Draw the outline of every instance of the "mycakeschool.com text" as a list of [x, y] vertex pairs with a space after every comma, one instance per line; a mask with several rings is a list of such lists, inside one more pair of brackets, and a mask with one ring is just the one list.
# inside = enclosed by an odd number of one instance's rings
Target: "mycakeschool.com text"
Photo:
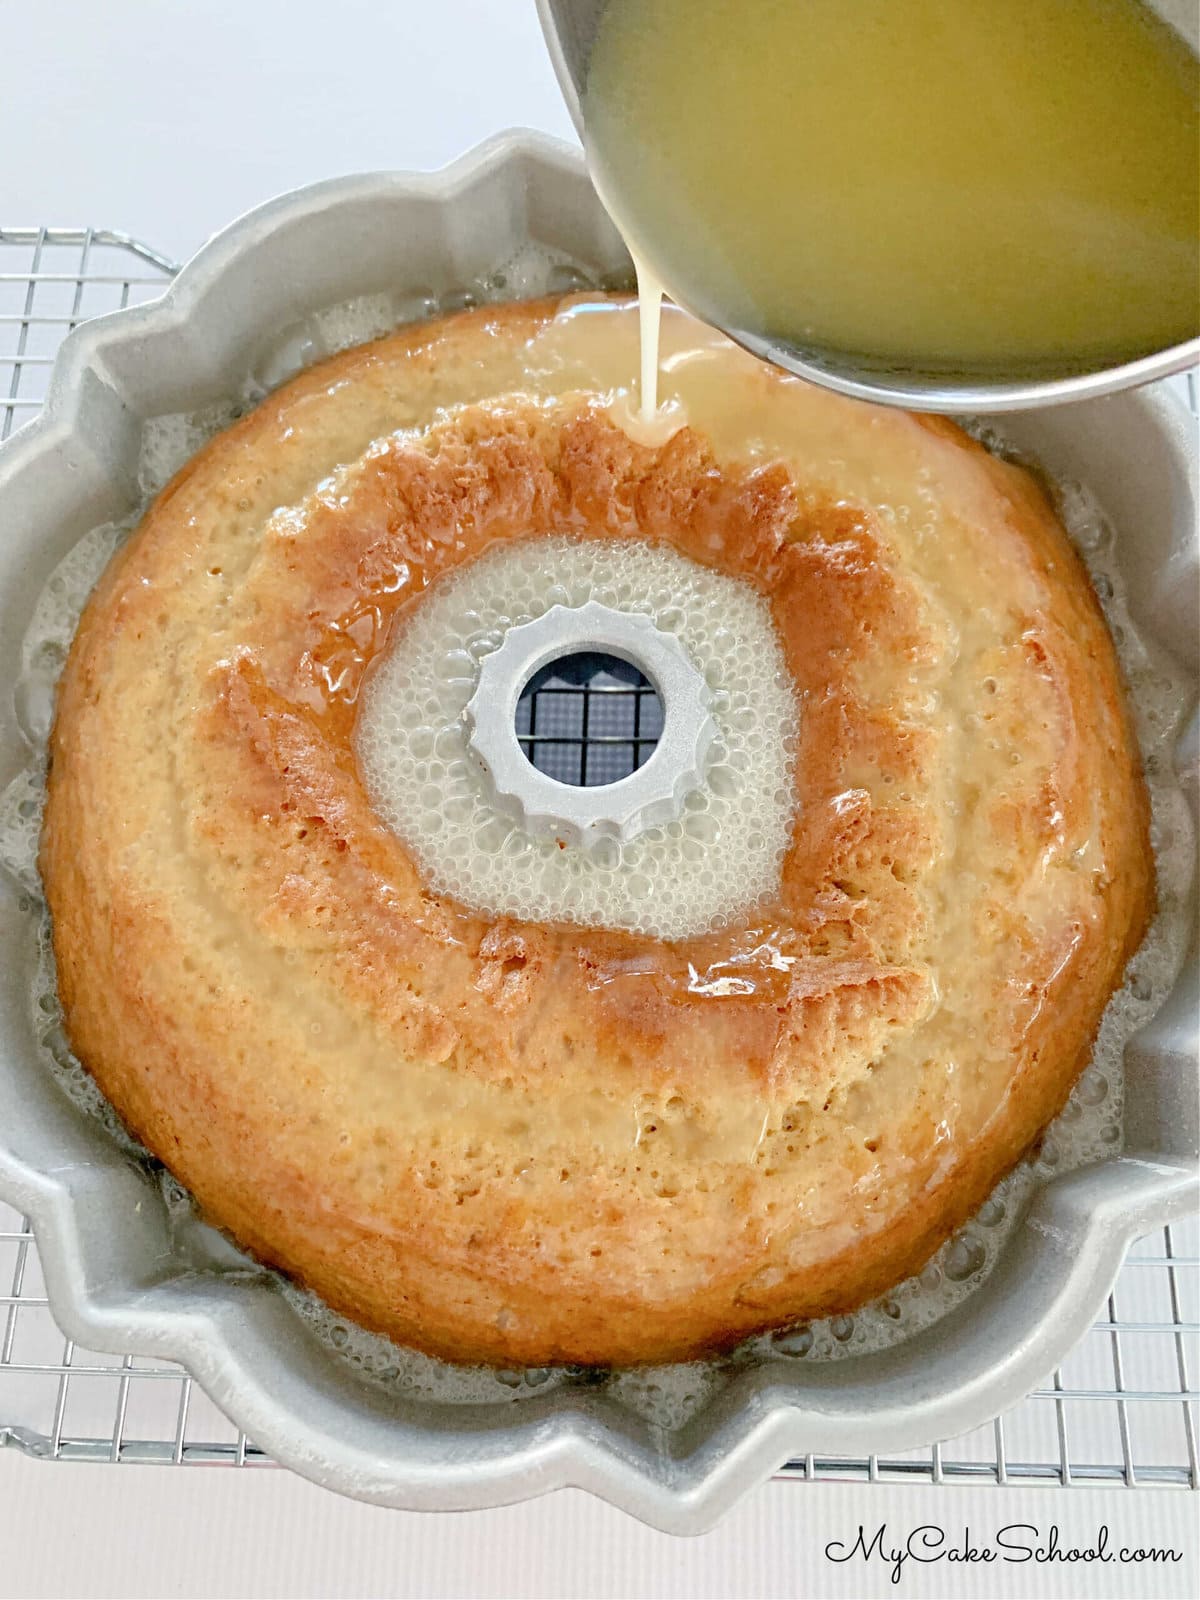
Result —
[[1115, 1567], [1150, 1563], [1168, 1567], [1183, 1561], [1182, 1549], [1121, 1544], [1106, 1524], [1100, 1524], [1088, 1544], [1064, 1541], [1056, 1523], [1041, 1527], [1021, 1522], [1008, 1524], [983, 1535], [967, 1526], [952, 1532], [935, 1523], [924, 1523], [910, 1529], [892, 1529], [885, 1523], [872, 1526], [860, 1524], [848, 1538], [831, 1540], [823, 1547], [826, 1559], [835, 1564], [860, 1563], [888, 1568], [892, 1583], [897, 1585], [923, 1567], [938, 1565], [959, 1566], [1025, 1566], [1029, 1564]]

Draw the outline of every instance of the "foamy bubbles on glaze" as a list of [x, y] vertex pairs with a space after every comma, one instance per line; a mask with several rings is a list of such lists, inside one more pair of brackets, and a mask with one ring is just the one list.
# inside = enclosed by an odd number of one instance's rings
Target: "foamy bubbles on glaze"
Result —
[[0, 865], [27, 895], [40, 896], [41, 886], [37, 868], [37, 854], [45, 800], [45, 768], [40, 764], [22, 769], [0, 795]]
[[68, 1098], [80, 1109], [97, 1120], [119, 1148], [143, 1160], [148, 1153], [129, 1132], [90, 1074], [74, 1054], [68, 1039], [58, 991], [57, 974], [48, 912], [42, 908], [37, 927], [36, 961], [30, 994], [32, 1020], [40, 1056]]
[[604, 281], [572, 256], [535, 241], [527, 241], [494, 267], [452, 287], [416, 284], [402, 291], [362, 294], [316, 311], [273, 334], [241, 379], [234, 394], [187, 413], [164, 413], [143, 423], [137, 480], [143, 498], [133, 521], [139, 520], [149, 502], [209, 440], [259, 403], [265, 396], [316, 362], [413, 324], [483, 304], [583, 293], [601, 288], [631, 288], [628, 272]]
[[934, 1326], [981, 1287], [1002, 1257], [1038, 1190], [1059, 1176], [1118, 1154], [1121, 1147], [1123, 1108], [1122, 1057], [1126, 1041], [1160, 1005], [1167, 987], [1138, 1001], [1133, 973], [1145, 956], [1144, 946], [1106, 1012], [1091, 1065], [1076, 1083], [1061, 1114], [1049, 1126], [1024, 1160], [1000, 1181], [972, 1219], [946, 1241], [919, 1272], [851, 1313], [812, 1321], [751, 1340], [739, 1351], [739, 1360], [769, 1354], [817, 1364], [889, 1349]]
[[312, 1293], [284, 1280], [281, 1287], [285, 1299], [323, 1346], [336, 1352], [338, 1359], [362, 1377], [393, 1394], [400, 1390], [407, 1399], [440, 1406], [511, 1405], [565, 1391], [601, 1393], [610, 1402], [641, 1417], [667, 1447], [670, 1435], [682, 1427], [726, 1385], [735, 1361], [721, 1359], [614, 1371], [576, 1366], [504, 1368], [453, 1365], [370, 1333], [334, 1312]]
[[[582, 541], [546, 538], [497, 548], [440, 583], [421, 603], [365, 687], [356, 733], [358, 761], [373, 805], [412, 852], [429, 886], [489, 915], [630, 929], [663, 939], [685, 938], [715, 928], [776, 893], [790, 830], [796, 705], [779, 641], [766, 603], [745, 583], [702, 567], [668, 547], [627, 540]], [[591, 600], [652, 619], [677, 638], [709, 686], [717, 730], [703, 785], [687, 796], [680, 818], [623, 843], [606, 838], [589, 849], [560, 847], [553, 839], [536, 838], [494, 806], [468, 753], [462, 712], [476, 685], [480, 661], [499, 646], [508, 628], [533, 620], [557, 603], [577, 607]]]
[[[1180, 778], [1180, 738], [1186, 717], [1196, 709], [1196, 695], [1191, 681], [1165, 649], [1143, 635], [1131, 616], [1117, 533], [1090, 490], [1075, 482], [1049, 479], [1035, 459], [1011, 446], [998, 424], [973, 424], [969, 430], [995, 454], [1036, 473], [1087, 569], [1117, 653], [1143, 765], [1143, 774], [1150, 801], [1150, 835], [1156, 874], [1156, 912], [1144, 940], [1127, 967], [1123, 984], [1114, 994], [1102, 1018], [1089, 1072], [1099, 1076], [1119, 1095], [1125, 1042], [1156, 1012], [1176, 980], [1185, 958], [1191, 930], [1196, 868], [1196, 828]], [[1103, 1149], [1090, 1145], [1084, 1159], [1096, 1160], [1119, 1144], [1109, 1136]], [[1077, 1141], [1062, 1135], [1068, 1150]], [[1090, 1081], [1086, 1073], [1076, 1092]]]
[[55, 568], [37, 599], [22, 646], [20, 674], [16, 688], [16, 714], [23, 733], [30, 745], [43, 750], [50, 734], [57, 680], [63, 668], [85, 601], [133, 524], [130, 518], [117, 523], [107, 523], [90, 530], [71, 548]]
[[500, 1369], [483, 1366], [453, 1365], [364, 1330], [336, 1313], [311, 1292], [284, 1279], [281, 1289], [286, 1300], [325, 1346], [334, 1348], [340, 1359], [367, 1378], [394, 1391], [400, 1387], [408, 1398], [441, 1405], [481, 1405], [516, 1402], [533, 1393], [548, 1393], [571, 1381], [573, 1370], [561, 1367]]
[[[1031, 1156], [1002, 1182], [968, 1225], [942, 1247], [922, 1273], [848, 1316], [817, 1321], [751, 1342], [731, 1359], [736, 1368], [768, 1352], [803, 1366], [894, 1346], [935, 1323], [983, 1283], [1039, 1187], [1078, 1166], [1111, 1156], [1121, 1148], [1122, 1058], [1127, 1039], [1156, 1012], [1176, 977], [1189, 931], [1195, 835], [1175, 770], [1175, 740], [1192, 692], [1167, 658], [1141, 640], [1128, 615], [1114, 534], [1088, 494], [1072, 485], [1055, 489], [1058, 509], [1091, 571], [1117, 645], [1139, 734], [1151, 798], [1159, 896], [1159, 913], [1104, 1016], [1091, 1064]], [[92, 530], [53, 572], [28, 629], [16, 692], [32, 760], [0, 797], [0, 862], [27, 894], [31, 933], [30, 1014], [34, 1040], [44, 1066], [75, 1103], [99, 1120], [123, 1149], [142, 1154], [66, 1043], [45, 909], [39, 909], [36, 852], [44, 790], [44, 744], [53, 690], [86, 593], [124, 534], [145, 509], [145, 499], [127, 522]], [[356, 1328], [304, 1291], [284, 1281], [282, 1291], [331, 1356], [406, 1398], [452, 1404], [524, 1400], [568, 1384], [603, 1383], [610, 1397], [666, 1434], [682, 1425], [723, 1383], [731, 1363], [721, 1360], [607, 1375], [545, 1368], [504, 1373], [437, 1362]], [[140, 484], [147, 500], [214, 434], [275, 385], [322, 356], [385, 331], [379, 297], [365, 297], [313, 318], [274, 342], [275, 371], [266, 361], [247, 377], [237, 397], [192, 413], [153, 419], [144, 430]], [[568, 264], [534, 248], [473, 285], [443, 295], [419, 288], [389, 300], [393, 323], [417, 320], [480, 301], [588, 288], [588, 279]], [[161, 1177], [169, 1210], [182, 1227], [195, 1220], [191, 1199], [165, 1171]], [[974, 430], [996, 454], [1013, 455], [1002, 435], [991, 428]]]
[[136, 480], [143, 500], [138, 509], [138, 519], [175, 474], [215, 435], [231, 425], [249, 408], [250, 399], [220, 401], [194, 412], [165, 414], [146, 420], [142, 431]]
[[45, 795], [45, 755], [53, 718], [56, 689], [85, 601], [133, 523], [128, 519], [119, 523], [107, 523], [88, 531], [66, 554], [52, 572], [35, 603], [21, 649], [19, 674], [13, 691], [14, 710], [22, 735], [36, 758], [0, 794], [0, 864], [27, 893], [41, 895], [36, 860]]
[[1039, 1189], [1064, 1174], [1117, 1155], [1123, 1146], [1124, 1056], [1129, 1039], [1154, 1017], [1178, 977], [1189, 945], [1196, 853], [1195, 826], [1176, 770], [1176, 747], [1184, 717], [1195, 696], [1187, 678], [1166, 653], [1142, 637], [1130, 616], [1115, 531], [1091, 493], [1078, 484], [1046, 481], [1034, 460], [1013, 449], [994, 424], [972, 424], [968, 430], [994, 453], [1037, 472], [1051, 494], [1057, 513], [1086, 565], [1108, 622], [1126, 684], [1151, 804], [1151, 839], [1156, 865], [1157, 910], [1146, 935], [1103, 1014], [1089, 1065], [1073, 1088], [1064, 1108], [1018, 1167], [1001, 1181], [973, 1219], [941, 1247], [919, 1274], [848, 1316], [818, 1320], [750, 1342], [745, 1351], [777, 1354], [809, 1362], [830, 1361], [889, 1348], [938, 1322], [986, 1281]]

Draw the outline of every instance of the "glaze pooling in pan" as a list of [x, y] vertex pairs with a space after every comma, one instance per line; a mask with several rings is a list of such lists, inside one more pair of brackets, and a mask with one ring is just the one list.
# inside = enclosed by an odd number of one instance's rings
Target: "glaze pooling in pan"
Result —
[[[952, 445], [954, 451], [961, 453], [966, 453], [966, 459], [970, 460], [974, 459], [969, 455], [970, 448], [955, 440], [952, 434], [943, 429], [940, 426], [933, 435], [934, 440], [939, 446], [943, 443], [949, 459], [950, 458]], [[768, 449], [762, 453], [770, 464], [770, 450]], [[752, 1152], [756, 1157], [760, 1144], [756, 1143]], [[781, 1125], [779, 1132], [781, 1133], [785, 1132], [791, 1133], [795, 1131], [794, 1129], [784, 1130]], [[755, 463], [750, 470], [756, 470], [761, 461]], [[720, 459], [718, 455], [717, 459], [718, 471], [721, 470]], [[1017, 481], [1002, 478], [1001, 481], [1007, 483]], [[989, 463], [989, 468], [994, 468], [996, 463]], [[775, 1137], [775, 1135], [769, 1131], [768, 1137]], [[828, 404], [828, 400], [823, 400], [822, 405]], [[693, 414], [695, 414], [696, 407], [693, 405]], [[771, 1318], [771, 1320], [781, 1320], [777, 1318]], [[958, 456], [953, 456], [953, 459], [958, 459]], [[914, 426], [910, 422], [908, 426]], [[989, 476], [985, 472], [984, 477]], [[842, 404], [839, 401], [835, 404]], [[744, 1154], [741, 1159], [745, 1159]], [[679, 446], [674, 447], [678, 450]], [[985, 462], [987, 458], [983, 458]], [[989, 691], [984, 690], [985, 693]]]

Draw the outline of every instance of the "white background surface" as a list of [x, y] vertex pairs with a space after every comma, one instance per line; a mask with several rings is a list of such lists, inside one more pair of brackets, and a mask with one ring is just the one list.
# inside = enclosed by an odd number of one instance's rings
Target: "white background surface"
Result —
[[948, 1562], [905, 1568], [897, 1585], [880, 1562], [830, 1564], [822, 1554], [828, 1540], [853, 1540], [865, 1520], [868, 1540], [885, 1520], [890, 1538], [926, 1524], [939, 1524], [961, 1547], [966, 1529], [978, 1548], [1007, 1524], [1032, 1523], [1048, 1538], [1051, 1522], [1059, 1524], [1060, 1546], [1093, 1544], [1106, 1521], [1115, 1544], [1185, 1543], [1195, 1514], [1195, 1496], [1184, 1492], [890, 1488], [774, 1482], [743, 1502], [714, 1533], [684, 1540], [652, 1532], [574, 1490], [493, 1512], [445, 1515], [396, 1512], [344, 1502], [276, 1469], [103, 1467], [8, 1461], [0, 1454], [0, 1508], [9, 1508], [13, 1534], [0, 1562], [0, 1594], [7, 1596], [85, 1595], [123, 1600], [160, 1596], [464, 1597], [468, 1600], [591, 1600], [806, 1597], [810, 1600], [966, 1600], [970, 1597], [1172, 1600], [1200, 1592], [1195, 1558], [1170, 1566], [1021, 1564], [966, 1567]]
[[[753, 1496], [714, 1534], [687, 1542], [656, 1535], [576, 1493], [498, 1512], [442, 1517], [389, 1512], [346, 1503], [282, 1473], [52, 1466], [0, 1455], [0, 1595], [133, 1595], [743, 1596], [908, 1594], [921, 1596], [1184, 1595], [1196, 1593], [1192, 1495], [1164, 1492], [859, 1488], [775, 1483]], [[6, 223], [123, 228], [175, 257], [184, 257], [235, 214], [283, 189], [352, 169], [439, 166], [501, 126], [524, 125], [572, 136], [528, 0], [0, 0], [0, 220]], [[886, 1571], [825, 1562], [824, 1543], [885, 1522], [895, 1531], [936, 1522], [958, 1537], [968, 1521], [977, 1540], [1022, 1519], [1059, 1528], [1063, 1543], [1089, 1544], [1106, 1521], [1116, 1543], [1169, 1543], [1191, 1552], [1186, 1564], [1170, 1567], [928, 1566], [891, 1585]]]
[[0, 0], [0, 211], [6, 224], [90, 225], [126, 230], [181, 260], [237, 214], [283, 190], [344, 172], [393, 168], [434, 169], [502, 127], [529, 126], [574, 139], [543, 44], [532, 0], [43, 0]]

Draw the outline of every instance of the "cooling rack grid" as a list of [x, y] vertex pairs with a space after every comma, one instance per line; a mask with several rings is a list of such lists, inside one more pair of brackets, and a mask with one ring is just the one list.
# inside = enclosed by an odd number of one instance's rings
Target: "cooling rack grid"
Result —
[[[1195, 1220], [1157, 1230], [1133, 1246], [1100, 1320], [1045, 1385], [984, 1428], [920, 1451], [877, 1457], [808, 1456], [788, 1463], [781, 1475], [799, 1480], [1200, 1488], [1197, 1452], [1200, 1352], [1200, 1225]], [[271, 1460], [224, 1416], [182, 1369], [168, 1362], [86, 1351], [60, 1333], [49, 1310], [36, 1245], [26, 1219], [0, 1203], [0, 1445], [53, 1460], [269, 1466]], [[73, 325], [93, 315], [154, 298], [177, 269], [168, 258], [126, 235], [99, 229], [0, 228], [0, 440], [38, 411], [57, 345]], [[522, 709], [519, 735], [536, 765], [568, 781], [611, 782], [646, 759], [660, 728], [653, 689], [596, 660], [576, 663], [572, 672], [535, 681]], [[1196, 376], [1173, 380], [1200, 417]]]

